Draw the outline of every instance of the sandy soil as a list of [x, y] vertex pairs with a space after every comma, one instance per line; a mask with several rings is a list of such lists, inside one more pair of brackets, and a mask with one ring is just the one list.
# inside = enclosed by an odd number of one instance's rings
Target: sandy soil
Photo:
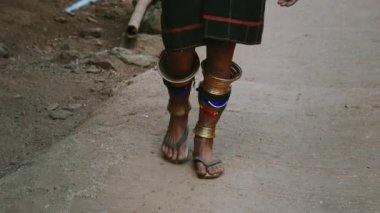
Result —
[[[16, 170], [21, 166], [30, 163], [32, 158], [47, 149], [52, 145], [74, 131], [85, 120], [91, 116], [92, 112], [113, 94], [113, 88], [116, 83], [130, 78], [143, 71], [140, 68], [119, 63], [117, 69], [100, 68], [79, 63], [79, 59], [98, 51], [115, 47], [121, 43], [121, 36], [125, 28], [131, 9], [130, 5], [117, 0], [107, 0], [79, 11], [72, 15], [64, 14], [62, 9], [73, 1], [67, 0], [36, 0], [26, 1], [20, 0], [10, 1], [6, 0], [0, 3], [0, 43], [4, 43], [9, 51], [9, 56], [0, 60], [0, 178]], [[82, 37], [83, 32], [96, 27], [101, 28], [100, 35]]]

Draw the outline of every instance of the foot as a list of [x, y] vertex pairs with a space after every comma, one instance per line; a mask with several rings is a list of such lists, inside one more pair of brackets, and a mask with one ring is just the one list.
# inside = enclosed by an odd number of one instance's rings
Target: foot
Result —
[[188, 119], [186, 114], [186, 116], [176, 117], [178, 116], [171, 116], [167, 132], [165, 137], [170, 141], [167, 141], [173, 145], [174, 146], [169, 146], [163, 143], [161, 147], [161, 150], [165, 158], [173, 162], [180, 162], [186, 160], [188, 153], [187, 147], [187, 143], [183, 141], [182, 145], [176, 148], [173, 148], [176, 144], [181, 142], [181, 138], [184, 136], [187, 126]]
[[[203, 161], [208, 162], [212, 162], [216, 160], [216, 159], [213, 154], [213, 143], [212, 139], [208, 139], [199, 137], [195, 137], [194, 142], [194, 156], [196, 157], [200, 157]], [[217, 177], [224, 172], [224, 167], [222, 163], [218, 163], [214, 165], [207, 168], [205, 164], [198, 161], [199, 162], [195, 162], [196, 171], [198, 176], [201, 178], [206, 176], [207, 175]]]

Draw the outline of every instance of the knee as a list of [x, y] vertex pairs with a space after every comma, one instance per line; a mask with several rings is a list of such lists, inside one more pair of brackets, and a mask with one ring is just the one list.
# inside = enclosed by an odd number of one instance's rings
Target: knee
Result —
[[165, 63], [166, 63], [167, 67], [169, 73], [173, 75], [179, 75], [179, 76], [187, 74], [193, 72], [194, 66], [194, 62], [196, 59], [196, 54], [194, 49], [185, 49], [187, 50], [175, 51], [168, 51]]

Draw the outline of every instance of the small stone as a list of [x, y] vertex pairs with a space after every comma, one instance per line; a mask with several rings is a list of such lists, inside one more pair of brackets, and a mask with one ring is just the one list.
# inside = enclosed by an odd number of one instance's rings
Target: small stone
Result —
[[15, 99], [21, 99], [23, 96], [19, 94], [17, 94], [12, 97]]
[[66, 62], [70, 61], [75, 60], [81, 57], [81, 53], [78, 51], [73, 50], [69, 50], [67, 51], [63, 51], [59, 54], [58, 59], [63, 61]]
[[100, 92], [104, 89], [104, 85], [101, 83], [97, 84], [94, 85], [94, 86], [90, 88], [90, 92]]
[[60, 50], [61, 50], [65, 51], [70, 50], [70, 45], [67, 43], [63, 43], [62, 45], [61, 43]]
[[66, 64], [65, 66], [64, 64], [64, 69], [73, 70], [74, 70], [74, 66], [70, 64]]
[[99, 79], [94, 79], [94, 82], [97, 83], [102, 83], [106, 82], [106, 79], [104, 78], [97, 78]]
[[64, 17], [56, 17], [53, 19], [57, 22], [62, 23], [66, 23], [69, 21]]
[[0, 43], [0, 57], [3, 58], [8, 58], [9, 56], [9, 49], [7, 47], [4, 43]]
[[91, 17], [87, 17], [86, 20], [93, 23], [97, 23], [97, 20]]
[[73, 115], [73, 113], [67, 110], [57, 110], [49, 112], [49, 114], [48, 114], [51, 119], [56, 120], [65, 120], [69, 117]]
[[73, 111], [74, 111], [84, 106], [82, 105], [84, 104], [76, 103], [72, 103], [74, 104], [69, 104], [63, 108], [64, 110]]
[[156, 63], [156, 58], [152, 56], [147, 55], [143, 55], [139, 54], [137, 55], [130, 55], [127, 60], [131, 64], [133, 64], [144, 68], [147, 67], [151, 66]]
[[161, 15], [162, 11], [161, 7], [161, 3], [157, 1], [157, 2], [151, 4], [149, 8], [147, 10], [144, 15], [144, 17], [141, 23], [140, 30], [140, 32], [144, 33], [153, 34], [160, 34], [161, 30]]
[[114, 91], [110, 88], [104, 88], [99, 91], [101, 95], [105, 96], [110, 97], [114, 96]]
[[153, 56], [149, 55], [137, 54], [127, 49], [118, 47], [111, 50], [110, 53], [114, 55], [122, 61], [129, 64], [133, 64], [144, 68], [147, 67], [154, 65], [157, 61], [157, 58]]
[[95, 41], [97, 46], [99, 46], [99, 47], [103, 45], [103, 44], [100, 40], [96, 39]]
[[93, 37], [97, 38], [101, 37], [103, 33], [103, 29], [99, 27], [95, 27], [97, 28], [90, 28], [82, 29], [79, 34], [80, 36], [84, 38], [87, 37]]
[[86, 98], [81, 96], [72, 96], [72, 99], [75, 100], [86, 100]]
[[46, 109], [49, 111], [53, 111], [57, 109], [58, 109], [59, 105], [58, 103], [52, 103], [48, 105]]
[[87, 61], [87, 64], [90, 65], [94, 65], [103, 69], [108, 70], [116, 70], [112, 64], [113, 63], [109, 60], [101, 57], [96, 57], [94, 58], [93, 58]]
[[351, 108], [350, 105], [345, 105], [345, 109], [350, 109]]
[[97, 74], [102, 72], [102, 69], [97, 68], [99, 67], [94, 66], [90, 66], [86, 71], [86, 73], [88, 73]]

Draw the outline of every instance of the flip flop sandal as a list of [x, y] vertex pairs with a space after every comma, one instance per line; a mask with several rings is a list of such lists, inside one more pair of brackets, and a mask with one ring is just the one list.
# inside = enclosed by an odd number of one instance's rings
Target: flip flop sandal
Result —
[[209, 168], [217, 165], [222, 164], [221, 160], [218, 159], [210, 161], [210, 162], [205, 161], [204, 159], [199, 156], [195, 156], [193, 162], [194, 160], [194, 165], [197, 171], [198, 171], [199, 167], [198, 169], [197, 163], [199, 163], [203, 164], [206, 168], [206, 174], [204, 175], [200, 175], [198, 172], [197, 174], [199, 178], [204, 179], [212, 179], [217, 178], [223, 174], [223, 171], [212, 174], [209, 173]]
[[173, 149], [177, 150], [177, 152], [178, 152], [181, 146], [185, 143], [186, 143], [186, 151], [185, 149], [186, 154], [184, 159], [180, 160], [173, 160], [165, 155], [163, 154], [164, 158], [170, 162], [177, 164], [181, 164], [186, 162], [187, 160], [188, 162], [189, 150], [187, 140], [189, 132], [188, 126], [184, 132], [181, 138], [179, 139], [177, 143], [173, 143], [171, 138], [167, 135], [164, 137], [163, 144]]

